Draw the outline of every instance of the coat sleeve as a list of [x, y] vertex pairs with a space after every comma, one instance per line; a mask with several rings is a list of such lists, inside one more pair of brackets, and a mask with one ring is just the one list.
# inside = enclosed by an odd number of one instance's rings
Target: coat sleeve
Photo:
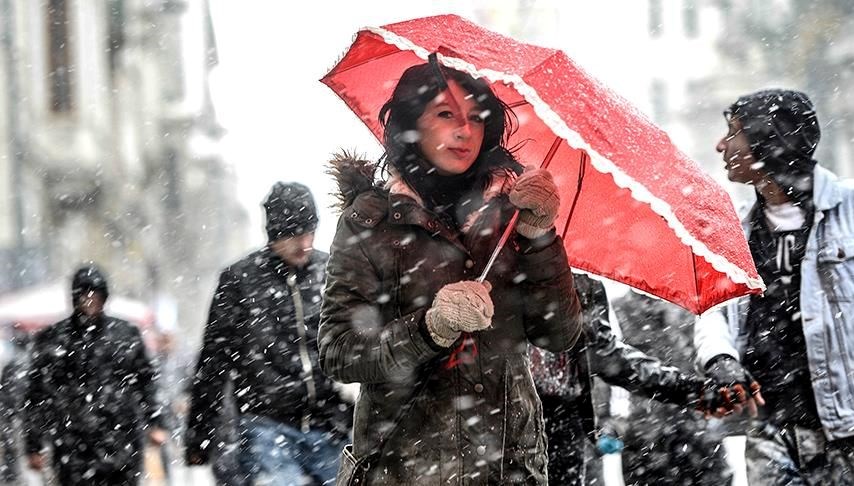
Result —
[[38, 334], [32, 348], [30, 366], [26, 384], [24, 406], [24, 429], [26, 454], [40, 453], [44, 445], [45, 433], [54, 428], [56, 424], [52, 421], [53, 414], [49, 412], [53, 406], [53, 398], [45, 384], [45, 377], [50, 370], [49, 353], [43, 341], [43, 334]]
[[364, 384], [403, 381], [410, 379], [421, 366], [444, 351], [432, 342], [424, 326], [425, 308], [385, 323], [380, 307], [383, 293], [380, 277], [366, 250], [371, 241], [359, 237], [365, 231], [341, 217], [334, 240], [327, 269], [327, 285], [324, 293], [318, 339], [321, 369], [329, 376], [343, 383], [359, 382]]
[[739, 353], [736, 347], [735, 340], [726, 316], [726, 307], [711, 309], [697, 318], [694, 328], [694, 344], [697, 354], [696, 364], [700, 370], [704, 370], [707, 363], [714, 357], [722, 354], [731, 356], [737, 360], [739, 359]]
[[[525, 329], [530, 343], [556, 353], [572, 348], [582, 331], [582, 320], [581, 307], [574, 287], [572, 274], [567, 259], [562, 239], [552, 233], [537, 240], [527, 242], [523, 237], [518, 237], [519, 267], [525, 278], [521, 283], [524, 296]], [[549, 242], [540, 249], [539, 241]]]
[[197, 363], [190, 394], [190, 408], [186, 436], [186, 457], [196, 456], [206, 463], [209, 458], [210, 447], [214, 442], [215, 432], [223, 405], [225, 386], [230, 377], [233, 362], [230, 344], [235, 337], [232, 330], [241, 317], [242, 308], [238, 288], [238, 281], [230, 269], [226, 269], [221, 275], [210, 306], [208, 320], [205, 328], [202, 348]]
[[630, 345], [625, 343], [614, 334], [607, 317], [607, 302], [603, 316], [593, 319], [591, 329], [584, 331], [592, 334], [588, 350], [591, 370], [611, 385], [619, 386], [633, 393], [639, 393], [663, 402], [686, 404], [699, 389], [699, 380], [673, 366], [666, 366], [659, 359], [649, 355]]
[[664, 365], [659, 359], [646, 354], [632, 346], [623, 342], [614, 332], [609, 319], [617, 317], [612, 315], [603, 284], [583, 275], [577, 275], [576, 279], [585, 317], [585, 334], [589, 340], [588, 355], [592, 372], [611, 385], [619, 386], [633, 393], [639, 393], [661, 401], [685, 404], [699, 388], [699, 382], [677, 368]]

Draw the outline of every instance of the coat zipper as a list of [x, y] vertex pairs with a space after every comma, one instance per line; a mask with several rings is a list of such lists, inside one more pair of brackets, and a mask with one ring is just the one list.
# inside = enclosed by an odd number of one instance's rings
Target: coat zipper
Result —
[[298, 333], [299, 335], [299, 352], [310, 405], [303, 413], [301, 424], [301, 429], [303, 433], [307, 433], [310, 429], [311, 411], [316, 402], [316, 388], [313, 373], [313, 369], [307, 347], [307, 333], [305, 325], [303, 304], [300, 291], [294, 274], [289, 274], [286, 280], [289, 287], [294, 305]]

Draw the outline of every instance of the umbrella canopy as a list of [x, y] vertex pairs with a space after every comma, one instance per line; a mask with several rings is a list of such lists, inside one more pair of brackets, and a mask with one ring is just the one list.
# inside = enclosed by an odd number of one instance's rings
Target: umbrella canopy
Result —
[[[33, 331], [40, 329], [71, 315], [72, 310], [70, 289], [61, 282], [47, 285], [29, 288], [10, 294], [0, 296], [0, 325], [6, 325], [13, 324], [24, 330]], [[126, 320], [138, 326], [143, 332], [154, 328], [155, 320], [154, 313], [150, 307], [143, 303], [129, 298], [111, 294], [105, 305], [105, 313], [118, 318]]]
[[380, 141], [383, 133], [378, 118], [380, 108], [389, 98], [402, 73], [410, 66], [423, 63], [435, 51], [441, 64], [490, 81], [493, 91], [516, 113], [519, 125], [508, 146], [519, 146], [515, 156], [524, 164], [547, 165], [561, 190], [562, 198], [557, 227], [563, 237], [572, 267], [618, 281], [681, 306], [697, 314], [728, 299], [763, 290], [732, 202], [725, 191], [674, 145], [668, 136], [628, 103], [576, 66], [564, 52], [522, 43], [490, 31], [457, 16], [443, 15], [361, 30], [347, 53], [322, 80], [354, 111]]

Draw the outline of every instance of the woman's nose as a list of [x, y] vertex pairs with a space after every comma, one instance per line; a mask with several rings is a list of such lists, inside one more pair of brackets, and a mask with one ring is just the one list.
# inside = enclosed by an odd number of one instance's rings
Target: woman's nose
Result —
[[726, 147], [726, 137], [725, 137], [721, 139], [720, 139], [716, 146], [716, 150], [721, 153], [725, 151]]
[[471, 127], [468, 121], [465, 120], [456, 128], [455, 133], [456, 138], [461, 139], [468, 139], [471, 135]]

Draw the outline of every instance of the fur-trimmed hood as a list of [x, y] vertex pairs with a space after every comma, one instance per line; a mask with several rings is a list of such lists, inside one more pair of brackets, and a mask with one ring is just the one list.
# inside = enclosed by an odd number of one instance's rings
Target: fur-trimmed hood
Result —
[[[342, 151], [333, 155], [328, 164], [327, 174], [335, 178], [339, 190], [334, 194], [338, 202], [335, 207], [340, 211], [351, 205], [358, 195], [373, 189], [387, 191], [391, 194], [398, 194], [407, 196], [416, 201], [419, 205], [424, 206], [422, 198], [397, 174], [391, 169], [389, 179], [382, 181], [377, 176], [377, 163], [365, 159], [361, 156], [347, 151]], [[489, 184], [483, 192], [483, 200], [485, 204], [500, 194], [508, 194], [517, 176], [511, 171], [496, 171]]]
[[334, 195], [338, 201], [335, 207], [340, 211], [351, 205], [359, 194], [366, 192], [375, 187], [375, 180], [376, 162], [366, 160], [360, 155], [346, 151], [335, 153], [329, 162], [326, 173], [334, 178], [337, 182], [338, 190]]

